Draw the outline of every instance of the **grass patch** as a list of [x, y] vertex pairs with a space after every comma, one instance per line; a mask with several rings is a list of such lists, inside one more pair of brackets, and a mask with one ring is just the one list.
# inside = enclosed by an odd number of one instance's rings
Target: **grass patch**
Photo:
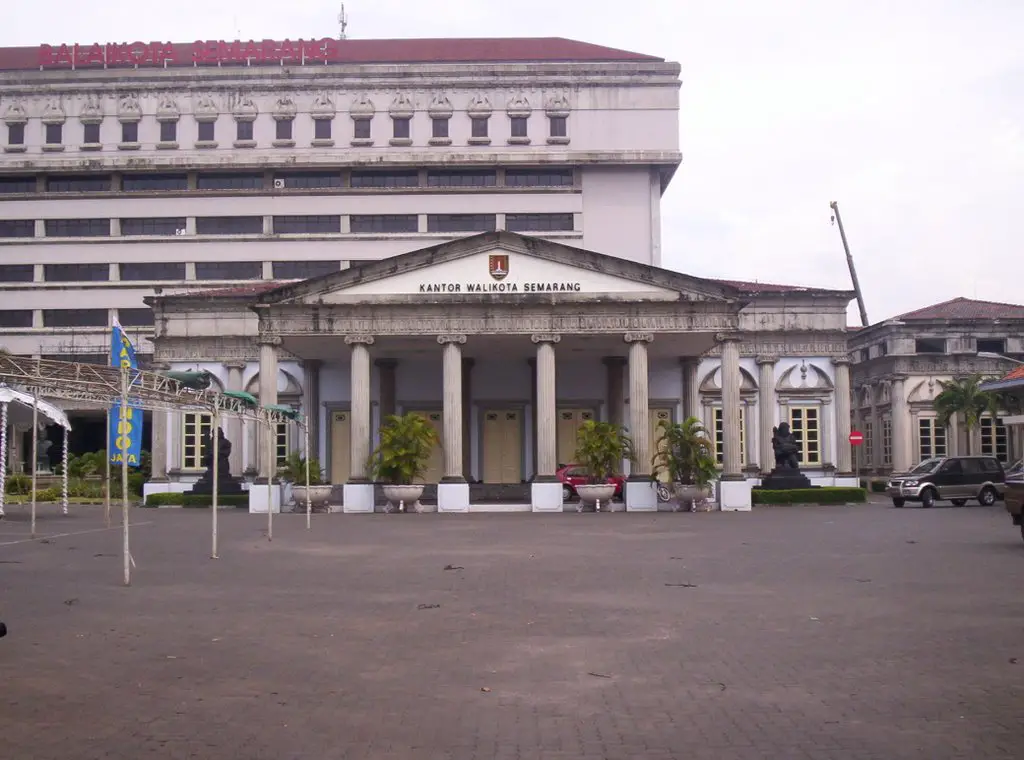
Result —
[[818, 487], [820, 488], [781, 490], [766, 490], [755, 487], [752, 492], [752, 503], [766, 505], [790, 505], [797, 504], [830, 505], [853, 503], [864, 503], [867, 499], [867, 494], [864, 488], [842, 487]]

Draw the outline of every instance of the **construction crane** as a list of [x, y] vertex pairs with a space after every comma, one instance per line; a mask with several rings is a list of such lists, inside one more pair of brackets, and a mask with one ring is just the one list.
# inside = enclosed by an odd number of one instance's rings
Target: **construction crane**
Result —
[[840, 234], [845, 252], [849, 270], [858, 305], [862, 326], [868, 326], [869, 323], [864, 300], [852, 255], [847, 240], [841, 218], [837, 201], [831, 201], [830, 206], [833, 211], [832, 222], [838, 224]]

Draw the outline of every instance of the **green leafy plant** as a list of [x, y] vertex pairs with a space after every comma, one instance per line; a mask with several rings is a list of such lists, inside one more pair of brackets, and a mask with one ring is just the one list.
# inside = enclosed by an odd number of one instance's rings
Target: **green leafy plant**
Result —
[[[292, 451], [279, 467], [278, 472], [278, 477], [293, 484], [305, 486], [306, 481], [306, 460], [299, 451]], [[309, 459], [309, 485], [320, 485], [325, 484], [324, 471], [319, 461], [315, 459]]]
[[971, 454], [971, 431], [979, 425], [981, 418], [987, 410], [994, 418], [998, 412], [998, 401], [995, 395], [981, 390], [980, 385], [986, 380], [980, 373], [968, 377], [938, 382], [942, 390], [933, 401], [933, 407], [937, 413], [937, 422], [944, 427], [948, 426], [953, 416], [957, 415], [962, 422], [967, 433], [967, 454]]
[[692, 416], [678, 423], [673, 423], [663, 420], [658, 424], [658, 435], [655, 445], [655, 453], [652, 459], [652, 474], [656, 477], [666, 474], [671, 482], [704, 488], [717, 476], [717, 465], [712, 442], [700, 420]]
[[602, 484], [620, 470], [622, 461], [633, 457], [633, 442], [623, 427], [612, 423], [593, 420], [587, 420], [578, 428], [575, 455], [575, 462], [586, 470], [591, 483]]
[[378, 481], [393, 485], [410, 485], [422, 477], [425, 471], [433, 449], [441, 443], [436, 431], [425, 417], [414, 412], [401, 415], [389, 415], [379, 430], [379, 444], [370, 456], [369, 469], [373, 478]]

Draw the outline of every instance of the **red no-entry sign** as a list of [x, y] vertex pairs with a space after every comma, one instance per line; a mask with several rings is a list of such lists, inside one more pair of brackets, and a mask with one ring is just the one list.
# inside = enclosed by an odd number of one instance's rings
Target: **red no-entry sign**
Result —
[[849, 443], [853, 446], [858, 446], [863, 444], [864, 438], [863, 434], [859, 431], [854, 430], [850, 433], [849, 438]]

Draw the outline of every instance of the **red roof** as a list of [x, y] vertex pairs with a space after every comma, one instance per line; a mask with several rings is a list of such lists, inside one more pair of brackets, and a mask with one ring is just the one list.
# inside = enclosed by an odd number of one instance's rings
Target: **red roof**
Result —
[[[664, 62], [664, 58], [563, 38], [470, 38], [438, 39], [335, 40], [327, 39], [309, 45], [324, 43], [327, 62], [360, 64], [381, 63], [552, 62]], [[255, 65], [281, 65], [282, 54], [292, 66], [311, 59], [298, 52], [282, 53], [283, 45], [271, 46], [273, 60], [258, 63], [263, 52], [263, 42], [241, 42], [237, 47], [233, 41], [188, 43], [158, 43], [160, 61], [152, 61], [152, 53], [140, 52], [140, 67], [162, 67], [165, 58], [168, 66], [192, 66], [195, 59], [216, 66], [209, 56], [218, 55], [229, 65], [244, 65], [247, 58]], [[44, 61], [49, 69], [71, 69], [70, 60], [64, 60], [74, 54], [74, 45], [68, 42], [66, 50], [58, 43], [44, 46], [0, 48], [0, 70], [37, 70]], [[86, 51], [93, 49], [93, 42], [79, 44], [79, 68], [103, 68]], [[107, 47], [121, 47], [122, 43], [99, 43], [98, 61], [113, 60], [112, 55], [125, 59], [127, 47], [108, 54]], [[288, 51], [299, 51], [299, 41], [292, 41]], [[131, 67], [132, 63], [119, 63], [118, 67]]]
[[1024, 319], [1024, 305], [1020, 305], [976, 300], [960, 297], [947, 301], [926, 307], [900, 315], [893, 318], [901, 321], [922, 320], [969, 320]]
[[1001, 382], [1010, 381], [1024, 380], [1024, 364], [1014, 369], [1001, 379]]

